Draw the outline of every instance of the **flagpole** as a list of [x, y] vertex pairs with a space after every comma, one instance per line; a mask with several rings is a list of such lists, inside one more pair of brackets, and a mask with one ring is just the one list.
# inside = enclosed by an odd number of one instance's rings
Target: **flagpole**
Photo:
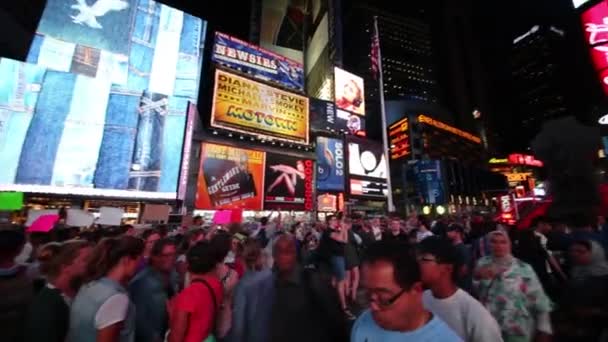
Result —
[[388, 193], [387, 200], [388, 212], [394, 212], [395, 210], [393, 200], [390, 161], [387, 126], [385, 108], [382, 61], [379, 39], [379, 33], [377, 20], [377, 16], [374, 16], [374, 29], [377, 41], [377, 59], [379, 79], [380, 104], [381, 110], [382, 131], [384, 150], [384, 156], [387, 163], [388, 174], [387, 175], [387, 185]]

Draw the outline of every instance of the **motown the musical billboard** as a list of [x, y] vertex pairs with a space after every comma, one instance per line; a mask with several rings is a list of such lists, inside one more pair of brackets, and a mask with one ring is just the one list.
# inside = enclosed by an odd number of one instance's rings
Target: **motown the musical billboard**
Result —
[[309, 105], [308, 98], [265, 85], [218, 69], [216, 69], [213, 103], [211, 118], [211, 126], [275, 139], [304, 144], [309, 144]]

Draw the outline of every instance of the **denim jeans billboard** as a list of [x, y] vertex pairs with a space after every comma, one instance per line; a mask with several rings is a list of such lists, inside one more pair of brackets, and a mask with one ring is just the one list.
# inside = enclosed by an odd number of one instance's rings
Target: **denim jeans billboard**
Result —
[[151, 0], [48, 0], [28, 57], [27, 64], [3, 59], [0, 63], [0, 147], [2, 164], [6, 165], [0, 173], [0, 189], [21, 189], [38, 192], [88, 194], [138, 198], [176, 198], [188, 102], [197, 103], [206, 27], [205, 21]]

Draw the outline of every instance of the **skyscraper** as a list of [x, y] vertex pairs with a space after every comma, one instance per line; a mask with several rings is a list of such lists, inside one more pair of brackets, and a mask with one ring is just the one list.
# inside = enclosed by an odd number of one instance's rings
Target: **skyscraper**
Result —
[[519, 123], [520, 150], [524, 150], [540, 129], [544, 121], [568, 115], [570, 111], [568, 99], [568, 78], [567, 71], [568, 65], [566, 49], [565, 32], [558, 27], [547, 25], [535, 25], [528, 31], [514, 39], [511, 52], [511, 72], [513, 84], [513, 121]]

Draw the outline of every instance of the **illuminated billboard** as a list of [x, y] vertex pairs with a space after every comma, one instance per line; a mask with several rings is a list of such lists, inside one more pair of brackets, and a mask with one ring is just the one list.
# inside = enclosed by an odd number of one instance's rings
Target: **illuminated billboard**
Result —
[[388, 190], [387, 183], [382, 181], [373, 181], [357, 179], [350, 179], [350, 192], [351, 196], [377, 197], [383, 197], [383, 198], [388, 196]]
[[335, 126], [335, 130], [351, 135], [354, 135], [364, 137], [366, 136], [366, 131], [365, 118], [355, 114], [342, 110], [336, 110]]
[[[5, 59], [0, 60], [0, 108], [8, 108], [0, 120], [0, 164], [3, 168], [0, 178], [0, 190], [119, 197], [176, 199], [188, 104], [197, 101], [206, 26], [205, 21], [154, 1], [132, 0], [100, 1], [89, 7], [85, 1], [48, 0], [27, 57], [27, 64]], [[104, 6], [97, 16], [90, 13]]]
[[287, 57], [300, 63], [303, 63], [304, 38], [304, 25], [308, 16], [307, 1], [288, 1], [262, 0], [255, 3], [261, 3], [260, 16], [261, 23], [259, 33], [260, 45], [265, 48]]
[[265, 154], [264, 152], [208, 143], [202, 143], [201, 150], [201, 158], [195, 206], [198, 209], [210, 210], [229, 209], [262, 210], [264, 176]]
[[336, 130], [336, 115], [335, 104], [332, 102], [314, 98], [309, 98], [309, 104], [310, 122], [311, 130], [318, 132], [332, 132]]
[[350, 73], [342, 69], [335, 67], [334, 69], [335, 85], [335, 102], [338, 109], [340, 109], [364, 116], [365, 112], [364, 82], [363, 78]]
[[392, 160], [400, 159], [400, 158], [408, 156], [411, 152], [409, 136], [409, 122], [408, 118], [404, 118], [389, 126], [388, 131], [390, 158]]
[[271, 138], [304, 144], [309, 144], [309, 107], [308, 98], [265, 85], [221, 70], [216, 70], [212, 110], [211, 115], [211, 126]]
[[316, 150], [317, 166], [317, 189], [321, 190], [325, 190], [344, 191], [345, 166], [344, 143], [339, 139], [324, 137], [318, 137], [317, 140]]
[[388, 167], [382, 145], [368, 140], [360, 139], [355, 139], [349, 138], [348, 143], [349, 169], [349, 173], [351, 177], [362, 177], [386, 180], [388, 173]]
[[216, 62], [252, 75], [256, 78], [264, 80], [278, 83], [286, 87], [300, 90], [304, 90], [304, 72], [302, 64], [291, 60], [275, 53], [223, 33], [216, 32], [215, 37], [215, 42], [212, 55], [212, 60]]
[[314, 164], [313, 160], [296, 158], [279, 154], [267, 153], [266, 158], [264, 189], [264, 208], [268, 210], [270, 209], [291, 210], [301, 210], [312, 211], [314, 208]]

